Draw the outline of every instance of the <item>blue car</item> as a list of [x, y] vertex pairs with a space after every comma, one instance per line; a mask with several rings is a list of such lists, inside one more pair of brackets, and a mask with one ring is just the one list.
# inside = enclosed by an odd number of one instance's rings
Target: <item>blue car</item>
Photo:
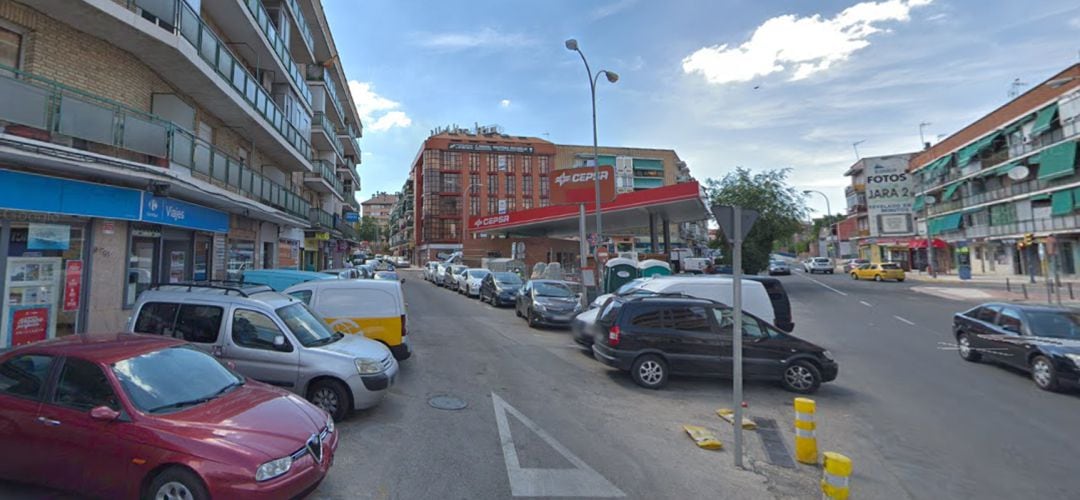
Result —
[[241, 278], [241, 282], [254, 284], [270, 286], [273, 290], [280, 292], [294, 285], [314, 280], [339, 279], [339, 276], [318, 272], [302, 271], [286, 269], [267, 269], [265, 270], [252, 270], [244, 271]]

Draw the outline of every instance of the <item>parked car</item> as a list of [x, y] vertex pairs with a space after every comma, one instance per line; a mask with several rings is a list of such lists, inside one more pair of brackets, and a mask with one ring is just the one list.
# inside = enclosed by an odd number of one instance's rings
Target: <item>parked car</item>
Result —
[[1080, 311], [1068, 308], [1014, 304], [987, 303], [954, 315], [953, 328], [960, 356], [967, 361], [993, 360], [1029, 373], [1038, 388], [1050, 391], [1066, 386], [1080, 386]]
[[852, 278], [856, 280], [865, 279], [873, 279], [874, 281], [891, 280], [895, 280], [902, 283], [905, 279], [905, 272], [899, 264], [895, 263], [882, 263], [880, 264], [863, 264], [850, 273]]
[[401, 268], [407, 268], [411, 266], [407, 258], [402, 256], [403, 257], [397, 257], [393, 262], [396, 267]]
[[432, 282], [438, 286], [443, 286], [446, 276], [449, 271], [450, 264], [442, 263], [437, 263], [434, 271], [432, 277]]
[[831, 259], [826, 257], [814, 257], [816, 258], [809, 259], [804, 266], [804, 270], [810, 274], [819, 273], [834, 274], [834, 266]]
[[374, 275], [373, 280], [383, 280], [405, 282], [403, 277], [402, 279], [396, 271], [377, 271]]
[[855, 259], [851, 259], [845, 262], [843, 266], [843, 271], [846, 275], [850, 273], [855, 269], [859, 267], [864, 264], [869, 264], [870, 260], [857, 258]]
[[[794, 327], [789, 296], [781, 281], [775, 278], [756, 276], [749, 276], [745, 279], [758, 282], [764, 286], [772, 307], [772, 324], [779, 328], [783, 331], [789, 333], [793, 331]], [[770, 317], [766, 315], [760, 317]]]
[[770, 262], [768, 269], [768, 273], [770, 276], [775, 275], [791, 275], [791, 268], [787, 262], [776, 260]]
[[463, 294], [466, 287], [468, 276], [468, 267], [463, 266], [456, 270], [453, 275], [453, 282], [450, 288], [459, 294]]
[[435, 273], [438, 267], [439, 263], [436, 261], [428, 261], [424, 267], [423, 273], [424, 279], [429, 281], [433, 281]]
[[491, 274], [489, 270], [482, 268], [470, 268], [466, 270], [466, 276], [464, 290], [465, 294], [470, 297], [479, 297], [480, 293], [481, 284], [484, 278]]
[[494, 272], [489, 274], [482, 279], [479, 295], [481, 302], [487, 302], [497, 307], [507, 304], [516, 304], [517, 295], [520, 289], [523, 285], [523, 282], [517, 274], [510, 272]]
[[450, 264], [445, 270], [441, 281], [441, 285], [446, 288], [453, 290], [458, 290], [458, 275], [468, 267], [460, 264]]
[[0, 356], [0, 440], [9, 456], [0, 461], [0, 478], [38, 484], [97, 498], [290, 498], [304, 495], [321, 482], [333, 463], [339, 439], [333, 421], [324, 411], [283, 390], [245, 379], [206, 354], [175, 339], [129, 334], [66, 336], [19, 347]]
[[[709, 375], [727, 377], [732, 376], [732, 309], [714, 301], [690, 297], [655, 296], [651, 297], [613, 297], [599, 313], [592, 348], [594, 357], [607, 365], [629, 372], [636, 383], [645, 388], [658, 389], [666, 384], [670, 375]], [[744, 376], [748, 379], [779, 381], [787, 390], [799, 393], [814, 393], [822, 383], [834, 380], [838, 372], [838, 365], [827, 350], [786, 333], [752, 314], [743, 314], [743, 339]]]
[[318, 272], [304, 271], [284, 269], [265, 269], [263, 270], [253, 270], [245, 271], [241, 278], [242, 283], [246, 285], [266, 285], [276, 291], [281, 291], [295, 284], [315, 280], [322, 280], [339, 279], [339, 276]]
[[[570, 324], [573, 339], [579, 344], [585, 347], [591, 347], [594, 338], [596, 334], [595, 330], [597, 317], [602, 308], [602, 304], [601, 307], [591, 308], [581, 312], [573, 317]], [[613, 295], [608, 295], [609, 301]]]
[[[627, 290], [621, 296], [640, 296], [664, 294], [681, 294], [715, 301], [729, 306], [733, 304], [733, 295], [732, 278], [728, 276], [702, 275], [704, 276], [676, 276], [653, 278], [632, 289]], [[762, 280], [769, 279], [764, 277], [747, 277], [742, 282], [742, 309], [759, 317], [772, 318], [774, 323], [780, 323], [784, 328], [793, 327], [791, 322], [790, 303], [786, 309], [782, 307], [785, 300], [777, 300], [775, 304]], [[786, 293], [781, 284], [777, 293], [783, 293], [786, 300]], [[779, 284], [779, 280], [773, 279], [774, 285]], [[775, 305], [780, 305], [782, 309], [777, 309]]]
[[[275, 292], [264, 286], [250, 287], [204, 284], [200, 285], [161, 285], [143, 292], [138, 298], [126, 331], [183, 339], [203, 351], [234, 364], [240, 373], [253, 379], [288, 389], [308, 399], [338, 420], [344, 419], [351, 410], [375, 407], [383, 398], [396, 377], [398, 367], [388, 347], [362, 337], [332, 332], [307, 305], [293, 297]], [[344, 285], [372, 283], [364, 280], [315, 280], [298, 286], [312, 287], [327, 283]]]
[[373, 279], [376, 272], [372, 267], [365, 264], [360, 265], [354, 267], [359, 273], [361, 279]]
[[387, 346], [397, 360], [402, 361], [411, 357], [411, 348], [408, 342], [407, 317], [404, 299], [400, 283], [396, 281], [380, 280], [309, 282], [289, 288], [284, 292], [302, 301], [313, 309], [334, 331], [357, 336], [364, 336]]
[[529, 280], [522, 288], [516, 299], [515, 312], [519, 317], [525, 318], [531, 328], [541, 325], [561, 326], [568, 325], [573, 315], [581, 311], [580, 300], [570, 287], [560, 280]]
[[362, 279], [362, 271], [354, 267], [352, 268], [334, 268], [321, 271], [321, 273], [333, 276], [342, 279]]

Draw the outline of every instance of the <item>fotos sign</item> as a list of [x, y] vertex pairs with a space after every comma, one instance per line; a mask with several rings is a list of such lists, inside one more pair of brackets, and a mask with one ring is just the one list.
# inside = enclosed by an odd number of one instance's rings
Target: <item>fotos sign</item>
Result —
[[912, 176], [906, 171], [907, 161], [890, 161], [886, 159], [866, 169], [866, 195], [871, 237], [888, 236], [900, 236], [913, 234], [912, 211], [914, 192], [912, 185]]
[[[562, 169], [555, 171], [549, 180], [550, 201], [552, 205], [565, 205], [595, 202], [595, 188], [594, 181], [597, 175], [593, 166], [568, 169]], [[600, 166], [599, 170], [600, 198], [602, 203], [614, 201], [616, 196], [614, 168], [610, 166]]]

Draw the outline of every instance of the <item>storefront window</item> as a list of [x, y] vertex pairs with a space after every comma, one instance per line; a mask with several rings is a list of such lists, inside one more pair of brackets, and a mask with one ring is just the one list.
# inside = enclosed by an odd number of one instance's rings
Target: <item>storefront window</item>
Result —
[[253, 269], [254, 267], [255, 241], [239, 240], [230, 238], [228, 243], [227, 280], [239, 281], [244, 270]]
[[82, 304], [84, 232], [82, 227], [66, 224], [13, 223], [9, 234], [6, 270], [3, 283], [4, 297], [0, 335], [0, 348], [76, 333], [79, 311]]
[[210, 279], [210, 267], [213, 237], [208, 234], [197, 234], [195, 237], [193, 263], [194, 261], [193, 278], [194, 281], [206, 281]]
[[152, 226], [147, 226], [132, 224], [131, 241], [129, 248], [125, 301], [125, 307], [131, 307], [141, 292], [149, 288], [157, 279], [158, 246], [161, 234], [159, 229]]

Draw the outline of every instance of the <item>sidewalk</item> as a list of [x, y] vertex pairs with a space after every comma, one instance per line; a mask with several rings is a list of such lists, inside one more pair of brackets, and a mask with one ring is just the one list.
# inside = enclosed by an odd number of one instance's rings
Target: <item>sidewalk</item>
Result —
[[911, 288], [914, 291], [956, 300], [981, 301], [985, 302], [996, 301], [1037, 305], [1042, 304], [1062, 305], [1072, 307], [1080, 307], [1080, 283], [1062, 281], [1061, 286], [1050, 289], [1044, 278], [1040, 278], [1033, 284], [1028, 276], [974, 276], [968, 280], [962, 280], [955, 274], [948, 275], [942, 274], [935, 278], [925, 273], [911, 272], [905, 276], [910, 280], [922, 283]]

